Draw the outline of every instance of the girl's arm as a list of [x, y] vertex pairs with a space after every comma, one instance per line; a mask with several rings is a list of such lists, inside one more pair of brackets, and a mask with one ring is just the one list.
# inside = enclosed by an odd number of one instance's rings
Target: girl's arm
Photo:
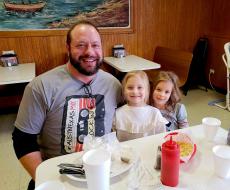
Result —
[[116, 132], [116, 113], [115, 113], [113, 118], [112, 127], [112, 132]]
[[187, 112], [185, 107], [184, 104], [180, 104], [178, 105], [177, 116], [176, 114], [178, 126], [179, 129], [189, 127], [189, 124], [187, 118]]

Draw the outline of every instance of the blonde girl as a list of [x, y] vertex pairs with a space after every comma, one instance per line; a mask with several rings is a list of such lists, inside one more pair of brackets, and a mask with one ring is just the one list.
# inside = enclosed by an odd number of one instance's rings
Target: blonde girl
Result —
[[164, 118], [163, 118], [159, 110], [147, 104], [149, 99], [150, 88], [147, 74], [143, 71], [134, 71], [126, 74], [122, 82], [123, 97], [126, 102], [126, 104], [116, 110], [113, 123], [113, 129], [115, 129], [117, 133], [118, 140], [121, 141], [129, 140], [141, 137], [166, 131], [166, 127], [165, 125], [169, 122]]
[[176, 74], [172, 72], [168, 71], [160, 71], [155, 79], [153, 84], [152, 105], [157, 108], [159, 109], [162, 114], [170, 123], [168, 123], [166, 128], [168, 132], [177, 129], [188, 127], [187, 114], [186, 109], [184, 105], [180, 103], [181, 99], [181, 94], [180, 90], [178, 86], [179, 80]]

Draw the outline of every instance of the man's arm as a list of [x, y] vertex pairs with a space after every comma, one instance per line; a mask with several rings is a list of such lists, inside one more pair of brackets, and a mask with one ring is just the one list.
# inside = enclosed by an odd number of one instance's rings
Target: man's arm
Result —
[[42, 161], [41, 155], [40, 151], [35, 151], [37, 152], [32, 152], [28, 154], [27, 154], [19, 159], [24, 168], [25, 168], [35, 182], [35, 175], [36, 169], [38, 166]]
[[15, 127], [15, 128], [12, 134], [13, 144], [15, 152], [17, 157], [20, 161], [23, 166], [31, 176], [35, 181], [35, 172], [38, 165], [42, 162], [42, 158], [41, 155], [37, 141], [37, 135], [35, 134], [29, 134], [21, 131]]

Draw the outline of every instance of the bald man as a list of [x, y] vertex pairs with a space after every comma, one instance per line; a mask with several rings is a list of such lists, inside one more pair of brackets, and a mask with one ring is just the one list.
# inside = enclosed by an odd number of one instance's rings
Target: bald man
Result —
[[35, 172], [37, 167], [43, 160], [64, 154], [72, 153], [78, 151], [82, 146], [84, 137], [89, 134], [93, 136], [102, 136], [107, 133], [111, 132], [113, 116], [118, 103], [121, 103], [121, 86], [119, 81], [110, 74], [101, 70], [100, 67], [103, 62], [102, 41], [98, 30], [92, 23], [85, 21], [79, 21], [68, 31], [66, 45], [69, 57], [69, 61], [64, 65], [55, 68], [37, 77], [27, 85], [20, 105], [13, 134], [13, 143], [15, 152], [17, 157], [33, 179], [27, 189], [34, 189]]

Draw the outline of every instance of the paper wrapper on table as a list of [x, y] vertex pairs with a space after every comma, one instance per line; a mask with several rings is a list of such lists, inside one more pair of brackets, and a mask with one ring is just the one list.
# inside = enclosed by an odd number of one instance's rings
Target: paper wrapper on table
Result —
[[105, 135], [101, 137], [96, 137], [89, 135], [88, 135], [84, 138], [83, 151], [86, 152], [89, 150], [94, 149], [104, 149], [108, 150], [111, 154], [111, 160], [121, 160], [121, 154], [123, 154], [122, 148], [116, 136], [116, 133], [114, 132]]
[[171, 135], [173, 139], [180, 147], [180, 161], [181, 163], [185, 163], [189, 161], [194, 155], [196, 151], [196, 145], [189, 136], [189, 135], [184, 133], [178, 132], [172, 132], [165, 136], [165, 141], [169, 140]]

